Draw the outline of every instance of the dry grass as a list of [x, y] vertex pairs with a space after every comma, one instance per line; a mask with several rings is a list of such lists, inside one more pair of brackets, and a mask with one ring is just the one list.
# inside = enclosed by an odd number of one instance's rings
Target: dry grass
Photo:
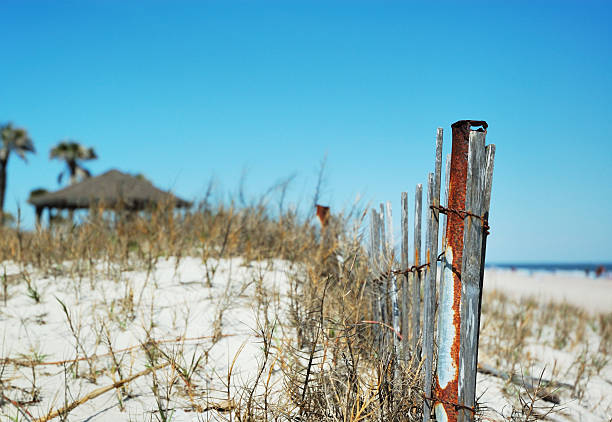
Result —
[[[38, 378], [49, 367], [63, 367], [64, 392], [48, 402], [53, 404], [41, 418], [56, 416], [66, 420], [72, 410], [97, 396], [95, 391], [114, 392], [120, 410], [134, 397], [134, 374], [146, 379], [156, 403], [150, 414], [152, 420], [171, 420], [178, 403], [202, 415], [203, 420], [211, 416], [241, 420], [381, 420], [419, 419], [419, 373], [402, 369], [403, 379], [394, 379], [393, 368], [417, 366], [412, 363], [398, 362], [396, 355], [375, 356], [372, 349], [371, 327], [362, 325], [370, 305], [363, 292], [368, 270], [354, 214], [334, 217], [323, 232], [311, 218], [301, 218], [291, 210], [275, 216], [262, 202], [251, 206], [213, 205], [204, 202], [194, 212], [176, 213], [164, 206], [138, 215], [115, 215], [99, 211], [77, 226], [63, 224], [30, 232], [0, 227], [0, 261], [19, 267], [19, 273], [2, 277], [4, 301], [16, 294], [25, 282], [32, 303], [44, 303], [53, 300], [62, 310], [73, 348], [74, 358], [60, 362], [48, 362], [44, 348], [33, 339], [32, 352], [4, 358], [4, 367], [18, 371], [17, 379], [28, 379], [31, 385], [21, 391], [11, 377], [2, 377], [3, 407], [4, 414], [34, 420], [27, 408], [41, 401]], [[186, 257], [199, 257], [205, 269], [203, 280], [195, 280], [204, 288], [221, 287], [223, 294], [215, 299], [215, 317], [208, 340], [195, 349], [186, 339], [190, 307], [174, 309], [173, 324], [183, 327], [174, 340], [159, 338], [155, 317], [161, 307], [147, 297], [149, 290], [157, 288], [156, 267], [164, 260], [173, 259], [175, 277], [180, 283], [180, 267]], [[237, 300], [250, 289], [258, 317], [257, 336], [262, 342], [255, 379], [237, 381], [232, 369], [242, 349], [234, 350], [234, 359], [223, 374], [212, 375], [224, 387], [208, 389], [200, 381], [211, 377], [204, 372], [211, 359], [211, 348], [228, 334], [228, 314]], [[58, 298], [50, 297], [36, 280], [43, 278], [50, 281], [68, 280], [73, 302], [95, 293], [100, 295], [99, 305], [82, 314]], [[279, 259], [289, 263], [289, 293], [270, 290], [263, 281], [268, 263]], [[224, 264], [239, 256], [250, 268], [250, 278], [232, 286]], [[116, 345], [121, 333], [136, 327], [143, 333], [140, 346], [123, 348]], [[90, 393], [79, 392], [84, 381], [93, 385], [110, 378], [113, 382]], [[140, 285], [125, 275], [129, 272], [140, 272], [145, 278]], [[138, 361], [144, 361], [144, 369], [137, 371]]]
[[[195, 211], [178, 213], [164, 207], [120, 218], [104, 212], [95, 213], [83, 223], [27, 232], [0, 227], [0, 262], [18, 267], [18, 273], [1, 272], [3, 304], [20, 294], [26, 294], [32, 304], [53, 302], [61, 308], [73, 349], [73, 359], [52, 363], [44, 346], [33, 337], [28, 351], [17, 356], [5, 354], [0, 378], [2, 394], [0, 413], [15, 420], [33, 420], [54, 415], [67, 421], [74, 409], [101, 394], [114, 394], [117, 407], [123, 412], [143, 391], [134, 384], [140, 380], [154, 400], [145, 420], [171, 421], [177, 409], [188, 409], [201, 420], [226, 420], [379, 421], [422, 420], [422, 372], [420, 364], [408, 355], [404, 360], [391, 349], [384, 353], [374, 348], [373, 326], [362, 323], [371, 319], [371, 305], [366, 285], [370, 272], [360, 233], [361, 214], [354, 209], [346, 215], [335, 215], [323, 232], [311, 218], [300, 218], [295, 211], [273, 212], [261, 201], [257, 204], [237, 207], [233, 203], [212, 205], [205, 200]], [[509, 373], [520, 374], [531, 367], [536, 377], [541, 369], [528, 345], [538, 343], [560, 350], [570, 349], [577, 357], [571, 368], [548, 368], [552, 378], [573, 374], [572, 397], [581, 399], [591, 377], [608, 365], [612, 341], [612, 314], [591, 319], [576, 308], [540, 305], [533, 301], [514, 303], [500, 295], [489, 295], [484, 301], [481, 357]], [[155, 293], [163, 284], [156, 272], [160, 265], [172, 261], [175, 283], [210, 291], [215, 316], [206, 336], [190, 337], [188, 333], [194, 317], [189, 304], [166, 306], [159, 303], [164, 298]], [[222, 373], [213, 369], [220, 358], [214, 347], [234, 335], [232, 321], [238, 305], [248, 303], [257, 315], [257, 325], [251, 328], [260, 345], [253, 377], [243, 379], [235, 372], [245, 344], [228, 351]], [[550, 388], [551, 382], [518, 392], [519, 404], [509, 417], [513, 420], [532, 420], [543, 411], [533, 404], [542, 400], [540, 389]], [[95, 294], [100, 300], [85, 313], [70, 308], [62, 298], [49, 297], [54, 282], [66, 281], [74, 304]], [[279, 259], [286, 263], [287, 292], [274, 289], [264, 281]], [[52, 367], [63, 380], [56, 397], [41, 397], [40, 378], [48, 376]], [[184, 264], [195, 257], [204, 268], [201, 280], [185, 280], [180, 276]], [[126, 332], [139, 331], [140, 344], [127, 347], [118, 345]], [[172, 336], [161, 330], [157, 322], [161, 312], [171, 313]], [[29, 410], [42, 402], [52, 404], [41, 414], [33, 415]], [[47, 315], [42, 314], [24, 324], [44, 325]], [[602, 340], [596, 345], [586, 340], [593, 331]], [[509, 381], [505, 392], [509, 396], [517, 394]], [[234, 264], [233, 258], [240, 258], [243, 264]], [[138, 280], [128, 274], [140, 274]]]

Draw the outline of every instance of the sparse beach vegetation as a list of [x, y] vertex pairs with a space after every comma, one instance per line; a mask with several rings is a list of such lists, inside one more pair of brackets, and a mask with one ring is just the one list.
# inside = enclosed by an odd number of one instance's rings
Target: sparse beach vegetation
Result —
[[[272, 211], [263, 199], [253, 206], [204, 202], [190, 211], [177, 212], [162, 206], [130, 216], [105, 212], [92, 213], [79, 224], [60, 224], [27, 232], [5, 226], [1, 228], [0, 259], [2, 266], [4, 336], [1, 379], [3, 403], [0, 414], [15, 420], [80, 420], [100, 414], [136, 421], [207, 420], [348, 420], [422, 420], [422, 364], [409, 355], [402, 359], [392, 353], [380, 357], [373, 347], [364, 285], [369, 269], [361, 238], [363, 214], [356, 208], [343, 215], [333, 215], [324, 230], [310, 216], [302, 217], [294, 210]], [[479, 416], [484, 420], [539, 420], [545, 416], [556, 419], [581, 407], [598, 416], [610, 411], [611, 401], [594, 392], [609, 391], [612, 314], [591, 314], [568, 304], [544, 303], [534, 298], [516, 300], [499, 291], [485, 291], [480, 344], [481, 379]]]

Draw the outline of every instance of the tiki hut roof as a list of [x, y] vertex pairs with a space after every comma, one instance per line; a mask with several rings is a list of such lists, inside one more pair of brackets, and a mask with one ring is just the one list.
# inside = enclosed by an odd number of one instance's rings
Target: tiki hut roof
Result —
[[134, 176], [115, 170], [110, 170], [102, 175], [90, 178], [57, 191], [31, 196], [28, 202], [38, 208], [56, 208], [65, 209], [88, 208], [93, 205], [101, 204], [113, 208], [119, 206], [134, 210], [140, 210], [159, 203], [174, 202], [176, 207], [189, 207], [191, 203], [157, 188], [146, 179]]

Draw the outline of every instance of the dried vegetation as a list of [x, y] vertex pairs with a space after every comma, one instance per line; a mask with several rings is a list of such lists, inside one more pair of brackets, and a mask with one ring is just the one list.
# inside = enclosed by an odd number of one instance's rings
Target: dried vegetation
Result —
[[[0, 227], [0, 272], [4, 322], [21, 324], [21, 338], [29, 339], [24, 350], [18, 350], [5, 338], [0, 371], [0, 414], [13, 420], [45, 421], [53, 419], [70, 420], [87, 404], [109, 396], [100, 412], [113, 408], [130, 420], [174, 420], [187, 413], [199, 420], [224, 420], [379, 421], [422, 420], [422, 365], [408, 354], [401, 358], [393, 352], [381, 355], [373, 348], [370, 307], [365, 288], [369, 270], [360, 235], [361, 214], [357, 210], [333, 216], [323, 232], [312, 218], [302, 218], [293, 210], [271, 210], [263, 200], [253, 205], [213, 204], [205, 200], [195, 211], [176, 213], [165, 206], [137, 215], [97, 212], [78, 225], [57, 225], [51, 229], [28, 231]], [[536, 360], [532, 346], [544, 344], [555, 350], [569, 350], [577, 357], [566, 373], [572, 375], [571, 398], [582, 399], [592, 376], [607, 368], [612, 344], [612, 314], [593, 319], [575, 308], [539, 305], [534, 302], [514, 303], [498, 294], [485, 297], [481, 357], [511, 376], [531, 369], [536, 379], [543, 363]], [[533, 420], [547, 412], [536, 405], [559, 388], [551, 382], [517, 388], [509, 377], [504, 394], [518, 398], [517, 405], [503, 417], [513, 420]], [[57, 324], [71, 350], [69, 359], [57, 359], [58, 350], [47, 348], [47, 339], [39, 337], [45, 324]], [[245, 309], [252, 309], [256, 321], [241, 338], [235, 321]], [[194, 299], [173, 300], [169, 292], [177, 286], [193, 293]], [[194, 303], [207, 300], [211, 316], [207, 320]], [[237, 373], [246, 353], [252, 371]], [[270, 274], [281, 271], [283, 284], [269, 283]], [[10, 313], [25, 305], [32, 311], [18, 317]], [[560, 376], [561, 367], [547, 367], [552, 378]], [[141, 413], [132, 413], [136, 401], [145, 407]], [[589, 340], [595, 332], [598, 345]], [[189, 271], [196, 262], [199, 271]]]

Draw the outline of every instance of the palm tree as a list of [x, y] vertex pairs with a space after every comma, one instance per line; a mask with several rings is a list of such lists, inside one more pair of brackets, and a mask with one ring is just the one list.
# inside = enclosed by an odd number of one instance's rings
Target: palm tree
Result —
[[25, 161], [27, 161], [26, 156], [27, 152], [35, 153], [35, 149], [33, 143], [25, 129], [13, 127], [12, 123], [8, 123], [0, 127], [0, 137], [1, 141], [0, 148], [0, 224], [3, 220], [4, 212], [4, 202], [6, 190], [7, 178], [7, 170], [8, 160], [11, 152], [15, 152]]
[[[57, 159], [65, 161], [70, 177], [70, 184], [74, 184], [77, 180], [78, 177], [88, 177], [91, 175], [89, 171], [81, 165], [81, 161], [93, 160], [98, 158], [93, 148], [88, 148], [83, 146], [77, 142], [72, 140], [66, 140], [61, 142], [50, 151], [50, 159]], [[58, 183], [61, 183], [62, 179], [65, 174], [63, 170], [58, 177]]]

